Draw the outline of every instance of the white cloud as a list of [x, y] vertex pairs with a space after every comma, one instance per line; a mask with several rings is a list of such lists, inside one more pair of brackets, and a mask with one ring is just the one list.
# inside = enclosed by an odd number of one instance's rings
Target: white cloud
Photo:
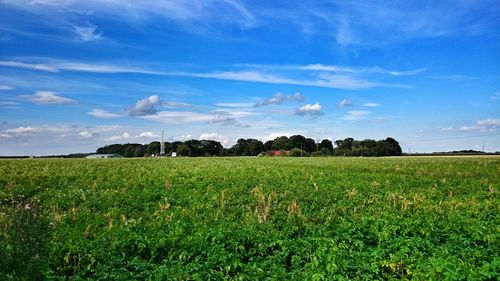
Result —
[[138, 101], [128, 109], [128, 114], [131, 116], [142, 116], [153, 115], [157, 113], [157, 106], [180, 107], [193, 107], [193, 105], [188, 103], [170, 101], [166, 102], [162, 101], [158, 95], [154, 95]]
[[215, 115], [211, 121], [213, 123], [232, 123], [236, 122], [236, 118], [230, 116], [224, 115]]
[[500, 127], [500, 119], [494, 118], [488, 118], [486, 119], [477, 121], [477, 126], [486, 127], [492, 127], [497, 128], [495, 127]]
[[372, 102], [367, 103], [363, 104], [363, 106], [368, 107], [377, 107], [381, 106], [381, 104]]
[[99, 133], [110, 132], [120, 129], [120, 126], [116, 125], [102, 125], [91, 127], [81, 127], [74, 125], [48, 125], [32, 126], [28, 125], [26, 126], [21, 126], [14, 128], [7, 129], [1, 132], [0, 133], [11, 135], [13, 137], [33, 136], [34, 135], [42, 137], [46, 137], [55, 138], [77, 136], [82, 137], [89, 136], [89, 134], [95, 135]]
[[444, 132], [454, 131], [455, 129], [455, 128], [451, 126], [452, 127], [445, 127], [439, 129]]
[[225, 148], [229, 143], [230, 141], [228, 137], [215, 133], [202, 133], [199, 137], [200, 140], [212, 140], [220, 142]]
[[14, 136], [22, 135], [39, 133], [41, 130], [38, 128], [37, 128], [30, 126], [20, 126], [20, 127], [9, 129], [4, 130], [4, 133], [10, 134]]
[[342, 108], [347, 106], [351, 106], [352, 104], [352, 100], [350, 99], [344, 99], [336, 106]]
[[117, 125], [99, 125], [92, 128], [93, 131], [98, 133], [107, 132], [117, 131], [117, 130], [121, 129], [121, 126]]
[[116, 118], [121, 116], [121, 115], [107, 111], [108, 110], [98, 109], [93, 109], [89, 112], [86, 113], [90, 115], [99, 118]]
[[185, 135], [181, 135], [179, 139], [182, 141], [189, 140], [193, 139], [192, 138], [192, 135], [191, 134], [187, 134]]
[[155, 139], [160, 137], [152, 132], [148, 131], [144, 132], [137, 135], [131, 135], [130, 133], [126, 132], [125, 132], [120, 135], [113, 136], [106, 138], [105, 137], [105, 141], [110, 142], [131, 141], [143, 141], [147, 139]]
[[102, 31], [98, 31], [97, 26], [93, 25], [89, 25], [87, 26], [73, 26], [74, 31], [80, 41], [86, 42], [95, 41], [102, 39]]
[[0, 131], [0, 141], [5, 140], [6, 140], [10, 139], [14, 137], [13, 135], [6, 133], [1, 133]]
[[298, 93], [297, 93], [293, 95], [286, 95], [282, 93], [278, 93], [274, 95], [269, 99], [266, 99], [255, 104], [255, 106], [264, 106], [276, 104], [280, 104], [289, 101], [296, 101], [301, 102], [305, 100], [304, 96], [302, 94]]
[[0, 85], [0, 90], [4, 91], [5, 90], [10, 90], [15, 89], [11, 86], [5, 85]]
[[460, 127], [454, 128], [456, 127], [451, 127], [441, 128], [441, 131], [448, 132], [458, 131], [465, 132], [477, 131], [480, 132], [494, 131], [500, 128], [500, 119], [496, 118], [486, 118], [488, 119], [479, 120], [473, 125], [465, 125]]
[[73, 104], [77, 103], [77, 101], [67, 98], [58, 95], [57, 93], [48, 91], [39, 91], [32, 95], [20, 95], [19, 97], [25, 100], [36, 103], [41, 104], [57, 104], [64, 105]]
[[341, 118], [342, 120], [346, 120], [353, 121], [365, 119], [367, 115], [368, 115], [372, 112], [361, 110], [355, 110], [351, 111], [348, 111], [346, 115]]
[[80, 131], [82, 132], [78, 133], [79, 136], [84, 139], [89, 139], [93, 137], [95, 135], [92, 132], [88, 131]]
[[499, 100], [500, 98], [500, 92], [496, 92], [495, 94], [490, 97], [492, 101], [493, 100]]
[[158, 138], [159, 136], [150, 131], [146, 131], [148, 132], [139, 133], [141, 134], [137, 135], [137, 138]]
[[297, 109], [296, 108], [295, 114], [298, 115], [321, 115], [322, 113], [321, 111], [322, 107], [318, 102], [314, 104], [307, 104]]
[[152, 115], [156, 113], [157, 111], [156, 106], [157, 106], [161, 105], [161, 101], [159, 96], [158, 95], [154, 95], [147, 98], [138, 101], [132, 106], [128, 109], [128, 114], [132, 116], [143, 116]]
[[124, 133], [120, 135], [109, 137], [104, 140], [106, 141], [113, 142], [117, 141], [121, 141], [130, 139], [130, 134], [125, 132], [126, 133]]
[[278, 137], [284, 136], [289, 137], [293, 135], [299, 134], [297, 133], [288, 132], [284, 131], [285, 132], [274, 132], [268, 135], [259, 137], [257, 138], [264, 141], [273, 140]]

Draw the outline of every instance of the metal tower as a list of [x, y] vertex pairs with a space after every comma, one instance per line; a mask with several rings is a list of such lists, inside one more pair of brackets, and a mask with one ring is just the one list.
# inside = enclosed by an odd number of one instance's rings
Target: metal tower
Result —
[[164, 137], [164, 131], [162, 128], [162, 132], [160, 146], [160, 155], [161, 157], [165, 156], [165, 152]]

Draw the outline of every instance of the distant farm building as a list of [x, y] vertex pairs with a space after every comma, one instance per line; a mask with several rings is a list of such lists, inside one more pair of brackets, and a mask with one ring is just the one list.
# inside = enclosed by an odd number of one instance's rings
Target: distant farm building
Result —
[[257, 156], [288, 156], [290, 151], [282, 150], [268, 150], [270, 151], [262, 152]]
[[123, 158], [123, 156], [118, 154], [92, 154], [85, 157], [91, 159], [102, 158]]

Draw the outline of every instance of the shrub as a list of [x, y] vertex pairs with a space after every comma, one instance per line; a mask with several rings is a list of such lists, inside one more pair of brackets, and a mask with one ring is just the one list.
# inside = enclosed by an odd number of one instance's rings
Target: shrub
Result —
[[290, 157], [307, 157], [310, 155], [307, 152], [298, 148], [295, 148], [291, 150], [289, 154]]
[[315, 152], [312, 152], [310, 156], [313, 157], [319, 157], [324, 156], [320, 153], [322, 152], [317, 151], [313, 151]]

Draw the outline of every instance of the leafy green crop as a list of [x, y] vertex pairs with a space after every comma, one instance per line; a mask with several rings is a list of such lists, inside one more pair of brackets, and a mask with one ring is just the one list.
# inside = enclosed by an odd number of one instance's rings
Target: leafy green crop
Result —
[[399, 279], [432, 280], [496, 280], [500, 275], [500, 158], [477, 157], [322, 158], [247, 158], [101, 159], [0, 160], [0, 254], [0, 274], [3, 280], [36, 279], [152, 280], [263, 279], [302, 280]]

